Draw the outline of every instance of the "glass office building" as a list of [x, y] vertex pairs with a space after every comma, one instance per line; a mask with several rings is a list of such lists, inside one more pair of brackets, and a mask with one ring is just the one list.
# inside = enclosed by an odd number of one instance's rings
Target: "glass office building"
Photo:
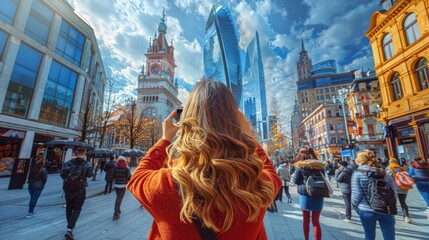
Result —
[[49, 0], [0, 0], [0, 158], [7, 167], [0, 169], [0, 176], [10, 176], [14, 158], [29, 158], [44, 153], [43, 157], [49, 161], [55, 161], [63, 157], [67, 158], [71, 157], [71, 151], [63, 152], [65, 149], [44, 148], [45, 143], [54, 139], [74, 140], [78, 135], [78, 121], [86, 102], [92, 102], [94, 107], [93, 116], [98, 117], [102, 110], [106, 77], [101, 56], [93, 29], [87, 23], [74, 13], [74, 9], [67, 1]]
[[265, 140], [269, 138], [269, 132], [267, 120], [267, 107], [265, 83], [264, 73], [258, 33], [257, 31], [255, 36], [249, 44], [247, 48], [244, 77], [243, 78], [243, 91], [242, 96], [244, 113], [251, 123], [253, 128], [257, 130], [260, 140]]
[[237, 104], [240, 104], [242, 91], [242, 71], [240, 54], [238, 42], [238, 36], [232, 16], [228, 8], [221, 6], [217, 7], [214, 5], [211, 10], [206, 26], [203, 57], [204, 61], [204, 77], [216, 79], [226, 84], [231, 90], [235, 97]]

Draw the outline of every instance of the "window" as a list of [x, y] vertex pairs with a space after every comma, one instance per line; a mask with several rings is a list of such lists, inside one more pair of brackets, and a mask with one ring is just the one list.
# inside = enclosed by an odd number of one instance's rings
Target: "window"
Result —
[[373, 124], [369, 124], [367, 125], [368, 131], [368, 135], [371, 136], [375, 136], [374, 128]]
[[387, 60], [391, 58], [394, 54], [394, 49], [392, 39], [390, 34], [388, 32], [383, 38], [382, 43], [385, 60]]
[[51, 21], [53, 16], [53, 12], [38, 0], [34, 0], [32, 6], [26, 25], [25, 29], [25, 33], [43, 45], [45, 45], [48, 37]]
[[343, 128], [343, 127], [342, 123], [338, 123], [337, 125], [337, 129], [340, 130], [344, 129]]
[[19, 0], [1, 0], [0, 3], [0, 20], [2, 20], [11, 25], [12, 25], [13, 21], [16, 11], [18, 3]]
[[330, 91], [333, 92], [335, 92], [335, 87], [331, 87]]
[[395, 73], [390, 83], [391, 88], [392, 100], [394, 101], [398, 100], [402, 98], [402, 89], [398, 73]]
[[0, 61], [4, 50], [4, 48], [5, 46], [7, 41], [8, 35], [4, 32], [0, 30]]
[[329, 130], [334, 130], [334, 124], [329, 124]]
[[85, 38], [84, 35], [79, 32], [73, 27], [63, 20], [61, 24], [60, 33], [57, 42], [56, 48], [56, 52], [74, 64], [80, 66], [84, 42]]
[[2, 111], [3, 113], [22, 117], [26, 117], [32, 96], [35, 83], [42, 58], [42, 54], [31, 48], [22, 42], [19, 48], [14, 67], [13, 68]]
[[407, 42], [408, 45], [412, 44], [414, 42], [419, 38], [420, 38], [420, 34], [416, 18], [416, 16], [414, 13], [410, 13], [406, 18], [404, 22], [404, 26]]
[[66, 67], [62, 65], [54, 60], [52, 63], [44, 93], [41, 110], [39, 117], [40, 121], [49, 123], [54, 125], [66, 127], [71, 113], [72, 104], [74, 96], [74, 92], [78, 76], [77, 73]]
[[327, 93], [329, 92], [329, 88], [325, 88], [324, 90], [326, 94]]
[[333, 111], [329, 110], [327, 112], [327, 117], [332, 117], [332, 112]]
[[[429, 88], [429, 82], [428, 84], [429, 78], [429, 72], [427, 64], [427, 59], [425, 58], [421, 58], [416, 65], [416, 72], [417, 78], [419, 85], [419, 90], [423, 90]], [[0, 52], [1, 54], [1, 50]]]

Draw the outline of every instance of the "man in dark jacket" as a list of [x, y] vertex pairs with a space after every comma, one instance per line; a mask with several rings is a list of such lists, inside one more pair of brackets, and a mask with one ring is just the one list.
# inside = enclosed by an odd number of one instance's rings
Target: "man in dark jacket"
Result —
[[[89, 178], [93, 176], [93, 171], [90, 163], [85, 160], [86, 154], [86, 149], [82, 147], [78, 147], [76, 151], [76, 157], [70, 160], [65, 163], [60, 175], [64, 181], [63, 189], [65, 194], [66, 204], [67, 230], [65, 238], [69, 240], [74, 239], [72, 231], [80, 214], [82, 207], [86, 197], [86, 192], [87, 182], [86, 178]], [[81, 182], [80, 179], [84, 182], [80, 186], [75, 183]], [[73, 187], [76, 186], [76, 190], [69, 190]], [[79, 179], [77, 181], [72, 179]]]
[[119, 156], [121, 157], [118, 157], [117, 166], [114, 168], [113, 172], [115, 187], [117, 198], [116, 198], [114, 211], [113, 220], [114, 221], [118, 220], [120, 217], [121, 212], [120, 207], [124, 196], [126, 191], [126, 186], [131, 177], [131, 173], [125, 158], [123, 156]]
[[115, 161], [113, 156], [112, 156], [109, 161], [104, 168], [105, 173], [105, 180], [106, 182], [104, 194], [111, 193], [112, 189], [113, 182], [114, 180], [113, 171], [116, 165], [116, 161]]
[[336, 175], [336, 179], [340, 184], [340, 188], [346, 207], [346, 218], [343, 220], [350, 223], [351, 221], [351, 178], [353, 171], [353, 169], [348, 168], [348, 162], [346, 161], [343, 161], [339, 162], [339, 168]]

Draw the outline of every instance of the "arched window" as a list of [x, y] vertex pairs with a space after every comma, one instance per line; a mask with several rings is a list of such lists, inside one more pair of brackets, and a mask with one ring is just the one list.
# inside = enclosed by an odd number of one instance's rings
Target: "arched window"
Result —
[[429, 88], [429, 82], [428, 84], [429, 78], [429, 70], [427, 64], [427, 59], [425, 58], [421, 58], [417, 63], [415, 68], [416, 74], [417, 79], [419, 84], [419, 90], [423, 90]]
[[390, 34], [388, 32], [383, 38], [382, 42], [383, 46], [384, 55], [385, 59], [386, 60], [390, 59], [394, 54], [394, 49], [392, 39]]
[[420, 34], [416, 18], [416, 16], [414, 13], [410, 13], [406, 18], [404, 22], [404, 26], [407, 42], [408, 45], [412, 44], [414, 42], [419, 38], [420, 38]]
[[403, 96], [403, 94], [401, 84], [398, 73], [395, 73], [392, 78], [390, 82], [392, 98], [393, 102], [394, 101], [401, 99]]

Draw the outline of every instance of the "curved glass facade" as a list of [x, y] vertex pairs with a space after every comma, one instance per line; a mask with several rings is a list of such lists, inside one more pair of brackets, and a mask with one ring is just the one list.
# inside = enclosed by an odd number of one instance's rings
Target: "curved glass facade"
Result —
[[235, 97], [237, 104], [240, 104], [242, 88], [241, 64], [237, 33], [235, 27], [232, 17], [228, 9], [221, 6], [217, 8], [213, 6], [210, 13], [206, 26], [204, 48], [203, 58], [204, 62], [204, 77], [209, 78], [216, 79], [226, 84], [231, 90]]
[[247, 48], [245, 71], [243, 81], [243, 93], [242, 97], [244, 105], [244, 112], [246, 116], [250, 121], [253, 128], [257, 130], [259, 138], [262, 140], [268, 139], [268, 132], [269, 132], [267, 120], [267, 109], [266, 94], [264, 73], [258, 33], [255, 36], [249, 44]]

